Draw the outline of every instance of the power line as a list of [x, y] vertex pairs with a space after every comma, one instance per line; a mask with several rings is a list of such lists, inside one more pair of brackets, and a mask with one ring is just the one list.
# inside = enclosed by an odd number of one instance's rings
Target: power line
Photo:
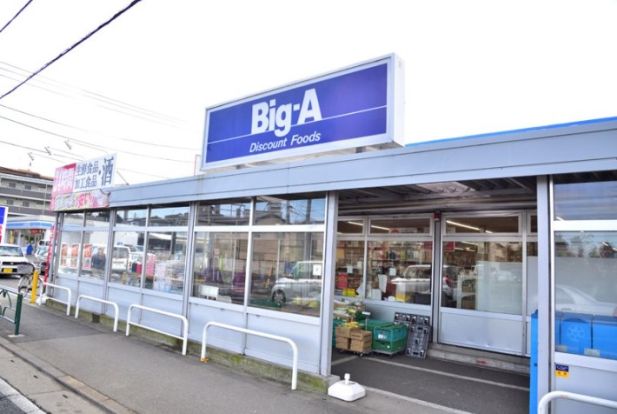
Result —
[[[114, 136], [103, 134], [93, 131], [72, 125], [53, 120], [52, 119], [41, 116], [9, 106], [0, 103], [0, 107], [25, 115], [64, 127], [73, 129], [78, 131], [96, 135], [103, 136], [124, 141], [153, 146], [152, 142], [143, 141], [135, 139]], [[156, 144], [155, 147], [160, 147], [194, 152], [200, 150], [196, 148], [184, 147], [172, 145], [160, 144]]]
[[[75, 86], [46, 77], [40, 77], [38, 81], [66, 89], [73, 89], [81, 92], [91, 99], [107, 103], [113, 104], [121, 108], [130, 110], [136, 112], [141, 112], [145, 115], [152, 117], [157, 117], [170, 122], [186, 123], [186, 120], [162, 113], [154, 111], [150, 109], [142, 107], [113, 98], [107, 96], [97, 92], [92, 91]], [[0, 65], [8, 66], [8, 67], [19, 70], [20, 72], [0, 67], [1, 70], [21, 76], [32, 73], [29, 70], [0, 60]]]
[[156, 156], [152, 155], [147, 155], [116, 148], [94, 144], [63, 134], [60, 134], [41, 128], [28, 124], [0, 115], [0, 119], [4, 119], [11, 122], [15, 123], [15, 124], [39, 131], [64, 140], [68, 140], [74, 143], [104, 152], [117, 152], [150, 159], [156, 159], [164, 161], [181, 163], [186, 164], [188, 160], [183, 160]]
[[67, 54], [92, 36], [141, 1], [142, 0], [133, 0], [130, 4], [123, 9], [119, 11], [109, 19], [105, 22], [100, 25], [94, 30], [89, 33], [84, 37], [77, 42], [61, 53], [56, 57], [50, 61], [45, 64], [40, 68], [10, 90], [1, 96], [0, 95], [0, 100], [4, 98], [9, 95], [47, 68]]
[[[48, 159], [50, 159], [59, 163], [64, 164], [65, 162], [53, 157], [45, 151], [38, 148], [31, 147], [10, 142], [2, 140], [0, 140], [0, 144], [2, 144], [20, 148], [35, 152], [37, 152], [36, 156]], [[56, 157], [63, 158], [67, 159], [71, 161], [81, 161], [86, 158], [83, 156], [79, 156], [76, 154], [71, 154], [71, 156], [61, 155], [63, 154], [56, 154], [60, 150], [54, 149], [55, 154], [50, 154]], [[147, 173], [140, 171], [124, 168], [118, 168], [124, 171], [151, 177], [163, 179], [167, 179], [171, 177]]]
[[27, 8], [33, 0], [28, 0], [24, 6], [0, 29], [0, 33], [1, 33], [21, 14], [23, 10]]
[[[114, 108], [103, 102], [103, 104], [99, 103], [95, 104], [98, 106], [109, 111], [129, 116], [150, 122], [175, 128], [180, 129], [189, 130], [177, 124], [174, 124], [164, 120], [159, 120], [154, 117], [148, 117]], [[76, 99], [75, 94], [71, 95], [58, 90], [54, 90], [44, 86], [29, 83], [27, 86], [40, 89], [55, 95], [58, 95], [70, 99]], [[12, 80], [17, 81], [21, 80], [1, 73], [0, 76]], [[9, 71], [5, 68], [0, 67], [0, 70]], [[49, 83], [42, 83], [46, 85], [53, 85]], [[92, 98], [94, 100], [98, 100], [93, 98]]]

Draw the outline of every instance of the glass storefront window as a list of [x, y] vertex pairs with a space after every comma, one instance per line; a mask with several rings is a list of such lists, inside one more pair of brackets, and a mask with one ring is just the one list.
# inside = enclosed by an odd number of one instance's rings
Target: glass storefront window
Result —
[[184, 282], [184, 275], [186, 254], [187, 232], [150, 232], [148, 235], [146, 259], [145, 279], [144, 286], [145, 288], [163, 292], [182, 293]]
[[110, 217], [109, 210], [104, 211], [100, 211], [86, 212], [85, 225], [87, 227], [109, 227], [109, 221]]
[[474, 234], [511, 233], [519, 233], [519, 216], [492, 216], [494, 217], [481, 216], [477, 217], [454, 217], [446, 219], [446, 233], [451, 234], [455, 233]]
[[426, 234], [430, 233], [430, 218], [393, 218], [389, 219], [370, 219], [370, 234], [400, 234], [421, 233]]
[[338, 295], [354, 297], [359, 296], [364, 297], [363, 275], [364, 253], [364, 241], [337, 241], [336, 264], [336, 271], [335, 294]]
[[[114, 232], [112, 264], [110, 282], [136, 287], [140, 287], [142, 271], [144, 267], [144, 245], [145, 237], [144, 232], [129, 231], [129, 232], [118, 231]], [[150, 269], [149, 273], [153, 276], [154, 270], [154, 256], [149, 255], [150, 261], [145, 264], [146, 269]]]
[[83, 236], [83, 246], [81, 256], [81, 269], [80, 276], [104, 280], [106, 269], [106, 255], [108, 232], [104, 231], [98, 231], [94, 232], [86, 231]]
[[321, 196], [316, 198], [303, 198], [297, 199], [289, 197], [284, 198], [280, 197], [258, 197], [255, 206], [255, 215], [254, 224], [259, 225], [303, 224], [323, 224], [325, 215], [325, 197]]
[[151, 208], [149, 226], [188, 226], [189, 206], [176, 206], [174, 207], [169, 207]]
[[534, 241], [535, 242], [527, 242], [527, 315], [529, 316], [538, 309], [538, 305], [537, 291], [538, 287], [538, 243]]
[[208, 299], [239, 304], [244, 304], [244, 299], [248, 245], [248, 233], [231, 233], [197, 232], [195, 236], [195, 244], [193, 274], [194, 275], [193, 296]]
[[64, 213], [63, 217], [64, 217], [63, 221], [64, 227], [70, 226], [74, 227], [77, 226], [81, 227], [84, 223], [84, 213], [82, 212], [72, 212], [70, 213]]
[[251, 269], [251, 280], [250, 305], [260, 307], [313, 316], [319, 316], [320, 312], [323, 270], [323, 233], [306, 232], [290, 233], [268, 233], [261, 232], [253, 234], [253, 247]]
[[337, 234], [363, 234], [364, 230], [364, 221], [361, 219], [354, 219], [350, 220], [339, 220], [337, 224]]
[[534, 214], [529, 216], [529, 226], [528, 233], [537, 234], [537, 215]]
[[116, 211], [116, 217], [115, 224], [122, 226], [146, 226], [147, 209], [143, 208], [144, 209], [120, 209]]
[[249, 225], [251, 204], [248, 198], [243, 200], [235, 200], [224, 203], [203, 202], [198, 205], [197, 212], [197, 220], [196, 225], [201, 226], [226, 225]]
[[368, 241], [368, 262], [366, 295], [367, 299], [430, 305], [431, 299], [432, 253], [432, 242], [428, 241]]
[[520, 315], [522, 311], [522, 243], [518, 242], [478, 241], [452, 241], [443, 243], [442, 300], [442, 306], [452, 308]]
[[59, 276], [77, 276], [78, 272], [78, 262], [81, 239], [81, 232], [62, 231], [61, 236], [61, 243], [58, 268], [58, 272]]
[[617, 359], [617, 347], [614, 339], [617, 334], [617, 232], [601, 231], [560, 231], [555, 233], [555, 296], [556, 351], [607, 358]]
[[[568, 175], [556, 177], [554, 188], [555, 219], [560, 221], [571, 220], [598, 220], [617, 219], [617, 210], [614, 206], [617, 205], [617, 181], [610, 179], [606, 181], [595, 181], [577, 182], [581, 180], [576, 176]], [[581, 179], [585, 179], [584, 175]]]

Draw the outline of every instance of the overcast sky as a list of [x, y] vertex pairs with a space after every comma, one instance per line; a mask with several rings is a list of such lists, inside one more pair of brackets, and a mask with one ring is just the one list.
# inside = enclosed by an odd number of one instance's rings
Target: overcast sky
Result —
[[[195, 156], [201, 152], [205, 108], [391, 53], [397, 53], [405, 62], [405, 135], [407, 143], [605, 117], [617, 116], [617, 0], [503, 1], [456, 0], [408, 1], [254, 1], [144, 0], [24, 86], [0, 101], [0, 166], [28, 169], [52, 176], [55, 168], [79, 159], [96, 158], [107, 152], [118, 154], [119, 172], [130, 183], [192, 175]], [[127, 0], [34, 0], [0, 35], [0, 95], [131, 2]], [[28, 0], [1, 0], [0, 28], [13, 16]]]

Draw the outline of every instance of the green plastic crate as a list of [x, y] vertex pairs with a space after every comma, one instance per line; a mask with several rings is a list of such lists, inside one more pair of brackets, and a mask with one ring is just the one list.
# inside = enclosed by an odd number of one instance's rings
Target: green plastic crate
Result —
[[368, 320], [362, 322], [360, 325], [361, 328], [370, 331], [373, 335], [374, 337], [375, 333], [375, 329], [377, 328], [381, 328], [393, 325], [393, 323], [391, 322], [373, 319], [366, 319]]
[[373, 331], [372, 347], [374, 351], [391, 354], [400, 352], [405, 349], [407, 342], [408, 328], [404, 325], [399, 325], [391, 324], [388, 326], [376, 327]]
[[404, 351], [407, 343], [407, 339], [399, 339], [401, 340], [390, 342], [385, 342], [377, 341], [373, 340], [372, 345], [372, 351], [389, 354], [395, 354]]
[[407, 339], [408, 332], [408, 328], [404, 325], [400, 325], [390, 324], [389, 326], [377, 327], [374, 330], [374, 339], [384, 342], [392, 342], [397, 341], [403, 339]]

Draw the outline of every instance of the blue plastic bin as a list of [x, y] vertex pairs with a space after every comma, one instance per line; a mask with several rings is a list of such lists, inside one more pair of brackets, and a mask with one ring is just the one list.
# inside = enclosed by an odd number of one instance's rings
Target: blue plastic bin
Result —
[[591, 315], [575, 313], [568, 313], [564, 312], [562, 316], [560, 327], [560, 339], [559, 343], [560, 347], [563, 351], [568, 353], [584, 355], [586, 349], [592, 349], [592, 320]]
[[593, 347], [596, 352], [599, 352], [599, 356], [604, 358], [617, 359], [617, 317], [611, 316], [594, 316], [592, 324], [593, 328], [592, 341]]

